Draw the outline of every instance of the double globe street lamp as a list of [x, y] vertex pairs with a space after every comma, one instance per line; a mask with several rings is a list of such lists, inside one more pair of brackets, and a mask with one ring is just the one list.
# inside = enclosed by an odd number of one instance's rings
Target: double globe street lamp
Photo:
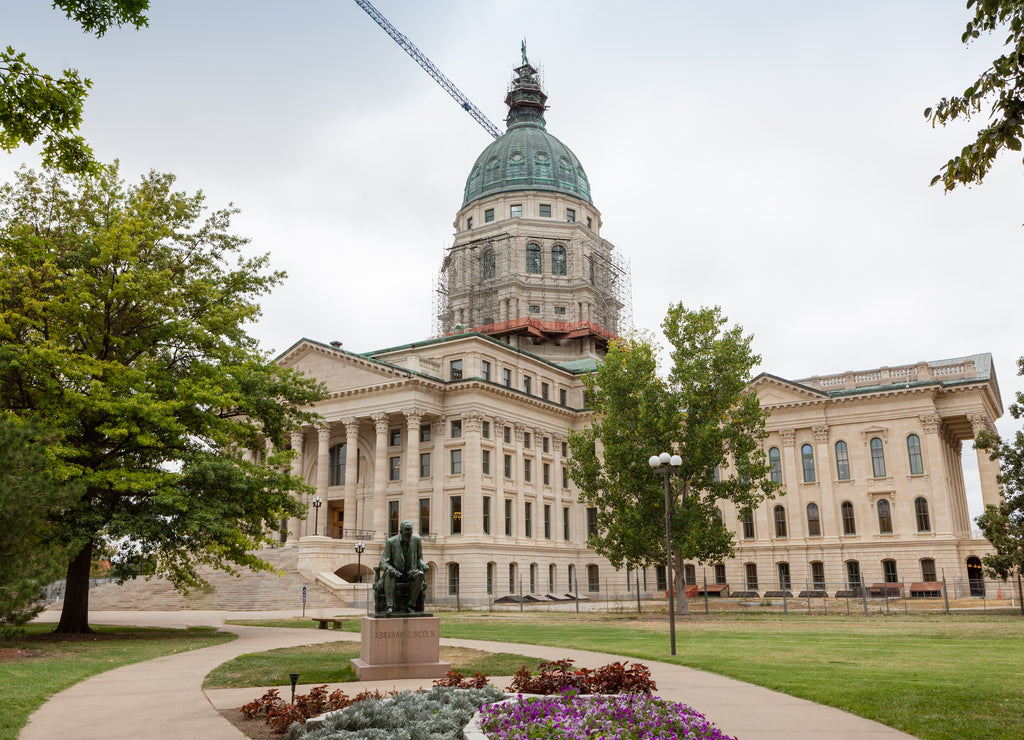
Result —
[[669, 476], [671, 470], [678, 472], [682, 464], [682, 458], [678, 455], [671, 455], [664, 451], [661, 455], [650, 456], [648, 463], [654, 472], [662, 476], [663, 480], [665, 501], [666, 557], [666, 577], [668, 589], [668, 596], [670, 631], [670, 643], [671, 655], [676, 655], [675, 620], [674, 594], [672, 570], [671, 537], [671, 500]]
[[318, 516], [319, 510], [323, 503], [323, 499], [319, 495], [315, 495], [312, 501], [312, 505], [315, 511], [314, 535], [318, 535]]

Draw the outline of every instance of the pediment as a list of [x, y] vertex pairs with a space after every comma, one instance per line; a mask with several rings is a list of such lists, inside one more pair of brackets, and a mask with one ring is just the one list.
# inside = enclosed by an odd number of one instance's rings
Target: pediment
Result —
[[407, 378], [409, 373], [396, 367], [336, 348], [306, 340], [302, 340], [277, 358], [278, 364], [291, 368], [308, 376], [313, 377], [325, 384], [330, 393], [377, 385]]
[[762, 406], [766, 406], [822, 400], [828, 398], [827, 394], [807, 386], [801, 385], [767, 373], [762, 373], [751, 382], [749, 387], [755, 391]]

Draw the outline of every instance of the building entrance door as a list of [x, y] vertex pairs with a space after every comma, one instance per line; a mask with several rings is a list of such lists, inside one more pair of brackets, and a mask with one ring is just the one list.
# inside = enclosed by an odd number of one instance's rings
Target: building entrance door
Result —
[[976, 557], [971, 557], [967, 559], [967, 565], [970, 593], [971, 596], [985, 596], [985, 587], [982, 566], [980, 560]]

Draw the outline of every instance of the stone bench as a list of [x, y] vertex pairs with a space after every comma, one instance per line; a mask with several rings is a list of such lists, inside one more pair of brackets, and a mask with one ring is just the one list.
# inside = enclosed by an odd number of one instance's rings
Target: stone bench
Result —
[[336, 618], [314, 618], [311, 620], [318, 623], [318, 629], [324, 630], [329, 629], [328, 625], [332, 625], [330, 629], [338, 630], [342, 628], [344, 620]]

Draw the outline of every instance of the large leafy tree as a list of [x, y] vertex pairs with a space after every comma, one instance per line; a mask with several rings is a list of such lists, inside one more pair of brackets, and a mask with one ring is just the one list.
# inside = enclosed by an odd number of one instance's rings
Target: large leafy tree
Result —
[[[1005, 579], [1024, 574], [1024, 431], [1018, 430], [1012, 441], [1005, 441], [994, 435], [982, 432], [976, 444], [979, 448], [988, 450], [993, 458], [1000, 460], [1000, 473], [998, 479], [1003, 489], [1004, 500], [997, 506], [987, 506], [985, 512], [976, 520], [984, 536], [995, 547], [995, 553], [983, 557], [983, 562], [992, 576]], [[1014, 419], [1020, 419], [1024, 414], [1024, 392], [1017, 392], [1015, 403], [1010, 406], [1009, 410]], [[1024, 375], [1024, 357], [1018, 360], [1019, 374]]]
[[[75, 133], [81, 124], [84, 101], [91, 83], [74, 69], [65, 70], [58, 76], [43, 72], [31, 63], [24, 54], [9, 46], [0, 50], [0, 149], [11, 151], [21, 145], [41, 141], [43, 162], [70, 172], [82, 172], [96, 165], [91, 150], [82, 137]], [[129, 24], [138, 28], [147, 24], [148, 0], [54, 0], [53, 4], [88, 32], [101, 38], [111, 27]]]
[[[747, 389], [752, 368], [759, 362], [740, 326], [727, 328], [719, 307], [690, 310], [679, 304], [670, 307], [662, 327], [671, 349], [672, 366], [667, 379], [660, 378], [654, 340], [640, 335], [614, 342], [597, 370], [585, 378], [594, 422], [582, 432], [570, 432], [570, 475], [580, 488], [580, 499], [597, 509], [597, 526], [588, 543], [618, 568], [665, 563], [665, 506], [663, 481], [652, 473], [647, 458], [665, 452], [677, 452], [684, 460], [677, 476], [670, 476], [671, 496], [670, 509], [673, 561], [678, 564], [687, 559], [711, 564], [734, 554], [733, 536], [718, 516], [719, 501], [731, 501], [737, 508], [753, 507], [776, 491], [761, 445], [766, 417], [755, 394]], [[673, 574], [681, 613], [687, 611], [682, 567]]]
[[95, 174], [69, 175], [21, 170], [15, 182], [0, 187], [0, 404], [11, 414], [45, 423], [55, 440], [51, 451], [60, 479], [80, 491], [75, 501], [53, 515], [48, 525], [68, 550], [67, 591], [58, 632], [88, 632], [88, 579], [92, 555], [99, 545], [116, 546], [115, 573], [127, 575], [144, 569], [166, 576], [182, 588], [200, 584], [195, 565], [269, 567], [251, 553], [281, 519], [302, 513], [292, 493], [305, 487], [288, 472], [285, 434], [313, 417], [303, 409], [322, 395], [318, 385], [270, 362], [244, 328], [260, 315], [257, 300], [282, 279], [282, 273], [267, 271], [267, 257], [244, 258], [239, 251], [246, 240], [229, 233], [231, 210], [205, 212], [203, 195], [175, 192], [172, 175], [151, 173], [130, 187], [119, 178], [117, 166], [102, 166]]
[[985, 71], [960, 94], [940, 100], [936, 105], [925, 110], [924, 115], [933, 125], [944, 125], [955, 120], [968, 120], [987, 111], [988, 122], [979, 129], [974, 141], [963, 147], [960, 153], [949, 159], [932, 181], [933, 185], [941, 181], [948, 192], [958, 185], [980, 184], [990, 169], [996, 157], [1002, 150], [1021, 151], [1024, 134], [1024, 0], [967, 0], [967, 8], [975, 11], [960, 39], [967, 45], [984, 34], [1006, 33], [1004, 44], [1005, 52], [993, 61]]
[[39, 596], [45, 585], [60, 577], [62, 569], [66, 564], [62, 548], [55, 546], [55, 539], [50, 520], [74, 501], [74, 488], [59, 481], [48, 453], [53, 440], [38, 421], [21, 419], [12, 414], [0, 410], [0, 634], [11, 626], [23, 624], [43, 609]]

